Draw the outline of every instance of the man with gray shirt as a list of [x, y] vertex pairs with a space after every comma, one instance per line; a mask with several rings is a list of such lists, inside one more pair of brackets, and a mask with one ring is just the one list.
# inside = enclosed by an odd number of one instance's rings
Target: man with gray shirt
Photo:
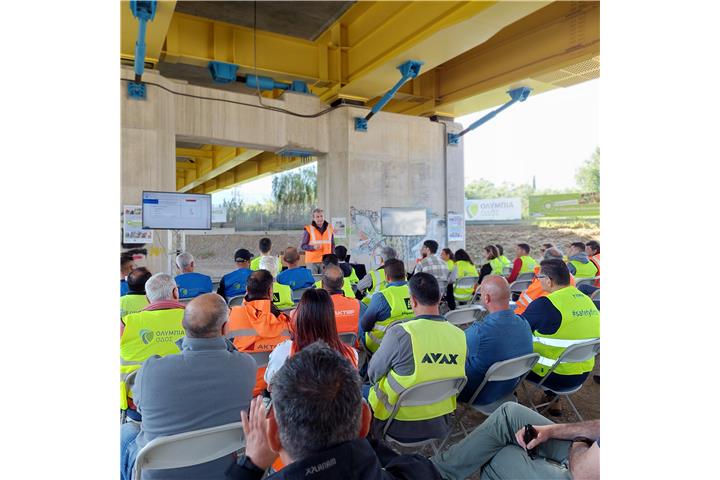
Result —
[[[467, 348], [464, 332], [448, 322], [439, 312], [440, 292], [436, 278], [429, 273], [422, 272], [414, 274], [408, 284], [410, 297], [409, 302], [416, 317], [392, 326], [387, 330], [380, 346], [369, 362], [368, 375], [373, 385], [364, 387], [364, 392], [373, 411], [373, 435], [378, 438], [401, 391], [420, 383], [437, 380], [465, 377], [465, 367]], [[449, 429], [446, 417], [456, 409], [456, 398], [452, 397], [419, 409], [412, 407], [401, 407], [388, 430], [388, 435], [400, 441], [410, 442], [430, 438], [443, 438]]]
[[[143, 364], [137, 375], [134, 386], [134, 400], [143, 419], [141, 426], [134, 423], [123, 424], [121, 430], [121, 480], [131, 480], [133, 468], [137, 454], [147, 443], [156, 438], [236, 422], [240, 411], [249, 407], [257, 369], [255, 362], [249, 355], [239, 352], [225, 339], [229, 310], [223, 298], [213, 292], [196, 297], [185, 308], [182, 323], [186, 336], [178, 341], [181, 352], [175, 355], [149, 357]], [[143, 479], [195, 479], [224, 478], [224, 472], [233, 461], [232, 455], [203, 464], [179, 469], [143, 472]]]

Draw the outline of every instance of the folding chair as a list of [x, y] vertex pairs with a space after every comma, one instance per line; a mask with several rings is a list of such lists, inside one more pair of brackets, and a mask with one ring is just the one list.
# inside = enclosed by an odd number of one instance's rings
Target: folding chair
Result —
[[[454, 287], [454, 289], [473, 289], [478, 281], [479, 277], [477, 276], [469, 276], [467, 277], [462, 277], [456, 280]], [[456, 301], [457, 305], [466, 304], [471, 301], [474, 297], [474, 293], [469, 295], [467, 300], [458, 300], [456, 297]]]
[[515, 281], [531, 281], [535, 278], [535, 274], [532, 272], [526, 272], [528, 273], [523, 273], [518, 275], [518, 276]]
[[[574, 387], [564, 390], [558, 390], [550, 388], [544, 385], [545, 381], [561, 363], [575, 363], [582, 362], [594, 357], [599, 353], [600, 347], [600, 339], [597, 338], [572, 345], [566, 348], [562, 355], [558, 358], [544, 377], [537, 383], [526, 379], [526, 382], [541, 390], [547, 390], [555, 394], [565, 398], [580, 421], [584, 421], [582, 417], [571, 400], [570, 395], [578, 391], [582, 388], [582, 383]], [[541, 413], [547, 409], [552, 402], [548, 402], [537, 405], [534, 404], [530, 395], [523, 382], [523, 389], [533, 410]], [[537, 409], [542, 408], [542, 411]]]
[[466, 381], [465, 377], [454, 378], [424, 382], [413, 386], [401, 393], [383, 429], [382, 435], [381, 439], [393, 442], [404, 447], [419, 447], [430, 444], [436, 455], [439, 451], [436, 445], [438, 438], [428, 438], [408, 443], [402, 442], [394, 438], [387, 433], [396, 415], [401, 407], [420, 406], [436, 403], [451, 397], [456, 397], [465, 385]]
[[[128, 374], [124, 381], [125, 385], [125, 393], [127, 396], [127, 392], [130, 392], [133, 385], [139, 369], [137, 369]], [[127, 409], [121, 411], [121, 424], [127, 422]]]
[[260, 351], [258, 352], [243, 352], [250, 355], [254, 359], [256, 363], [258, 368], [268, 367], [267, 366], [269, 362], [269, 358], [271, 351]]
[[230, 307], [237, 306], [241, 305], [244, 299], [245, 295], [246, 294], [244, 294], [233, 297], [231, 297], [228, 301], [228, 306]]
[[[514, 393], [515, 388], [523, 381], [528, 373], [537, 362], [540, 357], [538, 353], [531, 353], [529, 354], [493, 363], [487, 371], [482, 381], [467, 403], [468, 408], [471, 408], [489, 417], [498, 407], [507, 402], [513, 402], [517, 403], [517, 399]], [[474, 402], [488, 383], [500, 381], [510, 380], [513, 379], [518, 379], [508, 395], [492, 403], [484, 405], [475, 405]], [[468, 433], [461, 421], [466, 411], [461, 414], [456, 413], [456, 417], [454, 425], [445, 438], [439, 448], [440, 451], [444, 445], [451, 436], [453, 431], [458, 424], [466, 437]]]
[[444, 315], [448, 322], [458, 327], [464, 325], [473, 323], [476, 319], [479, 312], [485, 311], [485, 308], [479, 305], [468, 305], [448, 312]]
[[342, 342], [350, 346], [355, 347], [357, 343], [358, 337], [357, 333], [351, 332], [346, 332], [348, 333], [343, 333], [339, 334], [339, 337]]
[[302, 296], [302, 295], [305, 291], [310, 289], [314, 287], [309, 287], [307, 288], [303, 288], [295, 290], [292, 291], [292, 295], [291, 297], [293, 301], [297, 304], [300, 300]]
[[517, 280], [512, 283], [509, 287], [513, 301], [516, 301], [519, 297], [519, 295], [529, 287], [533, 280]]
[[596, 277], [586, 277], [582, 278], [578, 277], [575, 278], [575, 287], [578, 288], [582, 285], [594, 286], [596, 281], [601, 277], [598, 276]]
[[512, 272], [512, 266], [505, 266], [507, 267], [503, 267], [502, 275], [505, 276], [507, 276], [511, 274]]
[[133, 480], [141, 480], [141, 470], [160, 470], [185, 467], [202, 464], [222, 457], [241, 450], [246, 446], [241, 421], [229, 424], [188, 432], [156, 438], [146, 445], [138, 452], [133, 470]]

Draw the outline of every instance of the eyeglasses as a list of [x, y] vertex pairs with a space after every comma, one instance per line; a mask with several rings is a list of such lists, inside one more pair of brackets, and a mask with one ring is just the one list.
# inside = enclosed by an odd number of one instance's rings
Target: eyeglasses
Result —
[[547, 278], [548, 278], [548, 276], [543, 274], [539, 274], [536, 276], [538, 279]]

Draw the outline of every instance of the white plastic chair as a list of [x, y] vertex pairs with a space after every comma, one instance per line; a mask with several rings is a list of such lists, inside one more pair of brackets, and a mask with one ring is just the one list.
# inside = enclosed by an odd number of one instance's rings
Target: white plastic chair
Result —
[[[568, 347], [552, 366], [545, 376], [537, 383], [527, 379], [526, 382], [541, 390], [547, 390], [566, 399], [579, 421], [584, 421], [582, 417], [571, 400], [570, 395], [580, 390], [584, 382], [574, 387], [564, 390], [550, 388], [543, 384], [545, 381], [561, 363], [576, 363], [583, 362], [596, 356], [600, 350], [600, 338], [575, 344]], [[532, 409], [540, 413], [547, 409], [552, 402], [548, 402], [536, 405], [532, 402], [532, 398], [525, 386], [525, 381], [523, 387]], [[538, 410], [542, 407], [542, 411]]]
[[208, 462], [241, 450], [246, 446], [241, 421], [229, 424], [173, 435], [158, 437], [151, 441], [138, 452], [133, 470], [133, 480], [141, 480], [141, 470], [160, 470], [187, 467]]
[[[454, 289], [473, 289], [478, 281], [479, 277], [477, 276], [468, 276], [457, 279], [454, 285]], [[474, 297], [474, 292], [471, 294], [469, 294], [467, 300], [460, 300], [456, 299], [457, 304], [465, 304], [472, 301]]]
[[532, 282], [532, 280], [516, 280], [509, 286], [510, 292], [519, 294], [526, 290], [530, 285]]
[[481, 305], [471, 305], [473, 304], [447, 312], [445, 315], [446, 320], [450, 323], [456, 326], [460, 326], [473, 323], [476, 319], [479, 313], [485, 310]]
[[438, 438], [430, 437], [410, 443], [402, 442], [394, 438], [387, 433], [396, 415], [401, 407], [420, 406], [433, 404], [452, 397], [456, 397], [465, 385], [466, 381], [465, 377], [454, 378], [425, 382], [412, 386], [400, 394], [386, 423], [383, 429], [382, 436], [382, 440], [388, 440], [404, 447], [421, 447], [429, 443], [437, 455], [438, 449], [436, 445]]
[[245, 294], [244, 294], [229, 298], [228, 301], [228, 306], [230, 307], [237, 306], [241, 305], [245, 297]]
[[[503, 404], [507, 402], [513, 402], [517, 403], [517, 399], [514, 393], [515, 388], [521, 383], [529, 372], [537, 362], [540, 357], [538, 353], [531, 353], [525, 355], [493, 363], [487, 371], [482, 381], [467, 403], [468, 407], [480, 412], [488, 417], [498, 408]], [[510, 394], [492, 403], [484, 405], [475, 405], [474, 402], [488, 383], [500, 381], [510, 380], [517, 379], [515, 385], [511, 390]], [[454, 429], [459, 424], [465, 436], [469, 435], [461, 421], [465, 412], [456, 415], [455, 423], [453, 427], [448, 433], [439, 448], [441, 450], [444, 445], [451, 436]]]
[[596, 277], [583, 277], [585, 278], [577, 277], [575, 279], [575, 287], [578, 288], [582, 285], [594, 286], [596, 281], [597, 280], [601, 278], [598, 276]]

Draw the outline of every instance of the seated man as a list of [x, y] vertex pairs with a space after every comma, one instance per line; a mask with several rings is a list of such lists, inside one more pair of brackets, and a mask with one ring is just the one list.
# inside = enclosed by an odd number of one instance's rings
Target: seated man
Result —
[[272, 242], [270, 238], [265, 237], [260, 239], [259, 244], [259, 248], [261, 255], [253, 258], [250, 264], [250, 269], [254, 271], [260, 269], [260, 262], [267, 257], [277, 264], [274, 272], [271, 272], [275, 277], [278, 272], [282, 270], [282, 265], [279, 257], [275, 257], [270, 255], [272, 247]]
[[325, 267], [322, 280], [322, 288], [329, 293], [334, 304], [335, 316], [338, 334], [351, 332], [358, 335], [359, 317], [367, 308], [364, 304], [353, 297], [347, 297], [342, 290], [343, 284], [345, 279], [342, 272], [338, 266], [330, 264]]
[[[590, 240], [586, 244], [585, 250], [588, 256], [590, 261], [596, 266], [597, 270], [596, 276], [599, 277], [600, 275], [600, 243], [594, 240]], [[598, 288], [600, 288], [600, 279], [598, 278], [593, 285]], [[592, 294], [592, 292], [589, 293]]]
[[[322, 256], [322, 264], [323, 274], [327, 266], [333, 265], [339, 267], [339, 261], [337, 256], [333, 254], [327, 254]], [[350, 282], [348, 278], [343, 278], [343, 284], [341, 289], [344, 295], [349, 298], [356, 298]], [[319, 280], [313, 284], [315, 288], [321, 288], [321, 280]]]
[[381, 264], [377, 269], [372, 270], [361, 279], [357, 285], [358, 292], [363, 292], [368, 291], [362, 301], [367, 305], [370, 303], [371, 296], [386, 287], [387, 283], [384, 270], [384, 263], [390, 260], [397, 258], [397, 253], [392, 247], [386, 246], [381, 249], [380, 256]]
[[[599, 478], [599, 421], [578, 424], [556, 425], [535, 412], [514, 403], [504, 404], [467, 437], [442, 454], [429, 459], [417, 454], [398, 454], [382, 442], [364, 439], [370, 428], [372, 414], [359, 393], [360, 382], [357, 372], [345, 358], [322, 342], [316, 342], [289, 359], [273, 379], [273, 405], [268, 411], [260, 398], [253, 399], [248, 413], [240, 411], [247, 445], [245, 453], [226, 473], [229, 480], [260, 480], [278, 456], [286, 467], [266, 478], [273, 480], [306, 478], [310, 474], [317, 474], [317, 478], [353, 480], [379, 479], [434, 480], [459, 480], [469, 478], [477, 471], [482, 471], [481, 478], [518, 478], [569, 479], [568, 470], [550, 464], [544, 459], [560, 462], [567, 460], [570, 474], [573, 478]], [[536, 461], [529, 458], [517, 434], [527, 424], [533, 424], [538, 431], [539, 457]], [[577, 437], [585, 437], [597, 441], [591, 448]], [[574, 442], [559, 439], [579, 439]], [[496, 470], [501, 475], [492, 477]]]
[[438, 283], [441, 293], [445, 294], [450, 276], [450, 272], [446, 263], [437, 254], [439, 246], [437, 242], [433, 240], [426, 240], [423, 244], [420, 251], [423, 259], [415, 265], [414, 274], [422, 272], [429, 273], [435, 277]]
[[[233, 343], [239, 351], [252, 352], [272, 351], [277, 344], [289, 339], [288, 322], [288, 317], [277, 309], [271, 302], [273, 279], [272, 275], [266, 270], [258, 270], [250, 275], [247, 282], [247, 293], [242, 304], [231, 308], [228, 326], [228, 338], [233, 338]], [[264, 380], [265, 366], [257, 370], [255, 386], [253, 396], [261, 394], [267, 386]]]
[[498, 258], [501, 262], [503, 269], [508, 268], [510, 268], [512, 264], [506, 256], [504, 256], [504, 250], [502, 246], [503, 245], [497, 244], [495, 246], [497, 249], [499, 254]]
[[575, 242], [571, 244], [569, 251], [569, 258], [567, 264], [568, 269], [571, 274], [578, 278], [592, 278], [598, 275], [598, 269], [593, 261], [590, 260], [585, 250], [587, 246], [582, 242]]
[[179, 348], [176, 342], [183, 337], [184, 332], [181, 326], [184, 310], [184, 305], [178, 301], [178, 288], [170, 275], [163, 273], [158, 273], [149, 278], [145, 286], [147, 298], [150, 304], [139, 312], [126, 315], [121, 321], [120, 357], [121, 387], [121, 410], [127, 410], [128, 417], [139, 420], [133, 401], [134, 396], [132, 392], [126, 391], [125, 380], [129, 374], [138, 369], [142, 363], [151, 356], [156, 355], [161, 356], [178, 353]]
[[299, 266], [300, 256], [296, 247], [288, 247], [283, 256], [283, 260], [289, 269], [281, 271], [277, 276], [277, 282], [285, 285], [289, 285], [293, 290], [312, 287], [315, 281], [311, 272], [303, 266]]
[[[562, 260], [553, 259], [541, 261], [541, 270], [538, 277], [547, 296], [535, 299], [527, 308], [522, 316], [527, 320], [534, 335], [533, 350], [541, 355], [540, 359], [526, 378], [537, 383], [545, 376], [551, 367], [568, 346], [600, 338], [600, 315], [593, 301], [586, 295], [570, 284], [570, 274], [566, 265]], [[556, 370], [547, 378], [543, 385], [555, 389], [568, 389], [583, 383], [594, 367], [594, 358], [584, 362], [560, 364]], [[551, 414], [560, 414], [559, 405], [553, 405], [549, 410]], [[548, 393], [548, 400], [555, 397]]]
[[[121, 426], [121, 479], [130, 480], [137, 453], [149, 442], [158, 437], [193, 431], [236, 422], [239, 411], [248, 409], [257, 366], [249, 355], [237, 352], [223, 336], [227, 330], [228, 308], [221, 296], [211, 293], [194, 298], [186, 307], [182, 320], [184, 336], [180, 342], [180, 354], [163, 357], [153, 356], [147, 359], [138, 373], [134, 387], [137, 406], [143, 417], [142, 424], [126, 423]], [[233, 462], [233, 455], [198, 465], [179, 469], [142, 471], [142, 480], [163, 479], [180, 479], [223, 478], [223, 473]]]
[[507, 278], [508, 283], [514, 282], [520, 274], [528, 273], [532, 273], [534, 268], [537, 263], [533, 258], [529, 256], [530, 250], [530, 246], [524, 242], [516, 245], [516, 257], [513, 263], [512, 271]]
[[178, 287], [181, 299], [187, 299], [196, 297], [202, 294], [212, 292], [212, 278], [206, 275], [194, 272], [194, 258], [189, 252], [184, 252], [176, 257], [176, 264], [181, 273], [174, 278]]
[[248, 278], [252, 272], [249, 268], [249, 262], [253, 256], [250, 251], [241, 248], [236, 251], [234, 257], [235, 262], [238, 269], [223, 276], [219, 284], [217, 292], [220, 295], [227, 301], [234, 297], [246, 294], [246, 283]]
[[[525, 310], [530, 303], [537, 298], [546, 296], [548, 294], [543, 289], [540, 281], [537, 276], [540, 271], [540, 265], [536, 265], [534, 268], [534, 273], [535, 275], [531, 283], [527, 289], [521, 293], [516, 303], [515, 314], [522, 315]], [[545, 251], [543, 260], [554, 259], [562, 260], [563, 254], [556, 248], [551, 248]], [[572, 275], [570, 277], [570, 284], [575, 287], [575, 281]]]
[[[510, 292], [508, 282], [501, 276], [492, 275], [484, 278], [480, 286], [480, 301], [489, 313], [480, 321], [474, 322], [465, 332], [467, 347], [467, 361], [465, 369], [468, 380], [459, 397], [459, 401], [468, 402], [483, 380], [488, 370], [494, 363], [533, 353], [533, 343], [532, 334], [526, 321], [512, 312], [509, 308]], [[487, 405], [502, 399], [513, 391], [517, 383], [515, 378], [503, 381], [489, 382], [475, 400], [475, 405]]]
[[128, 285], [126, 279], [130, 272], [136, 268], [132, 255], [121, 254], [121, 267], [120, 286], [120, 290], [121, 296], [127, 294], [128, 290]]
[[[432, 274], [421, 272], [412, 276], [408, 284], [411, 306], [415, 318], [393, 326], [388, 329], [380, 346], [370, 360], [368, 367], [368, 376], [372, 384], [367, 397], [374, 416], [373, 434], [379, 437], [401, 392], [420, 383], [436, 380], [465, 377], [465, 368], [467, 347], [463, 331], [450, 323], [439, 313], [440, 291], [437, 281]], [[447, 418], [456, 409], [456, 397], [451, 397], [439, 402], [421, 407], [404, 406], [399, 409], [388, 430], [388, 435], [400, 441], [410, 442], [430, 438], [443, 438], [449, 429]]]
[[[289, 286], [278, 283], [275, 280], [273, 284], [272, 302], [275, 307], [280, 310], [291, 308], [295, 305], [292, 298], [292, 290]], [[277, 264], [275, 258], [265, 255], [259, 263], [257, 270], [263, 270], [268, 271], [275, 279], [277, 275]]]
[[347, 261], [347, 248], [341, 245], [337, 245], [334, 250], [334, 254], [338, 257], [339, 262], [339, 266], [343, 272], [344, 276], [348, 278], [351, 284], [356, 284], [359, 282], [359, 278], [358, 278], [354, 268]]
[[135, 313], [140, 311], [148, 305], [148, 301], [145, 289], [146, 283], [152, 275], [145, 267], [139, 267], [130, 272], [127, 277], [127, 282], [128, 290], [126, 294], [120, 298], [120, 315], [122, 320], [127, 315], [131, 313]]
[[361, 341], [369, 352], [374, 353], [380, 345], [388, 327], [393, 323], [414, 317], [410, 301], [410, 294], [407, 284], [404, 263], [397, 259], [385, 261], [384, 270], [388, 282], [386, 287], [377, 294], [373, 296], [369, 306], [360, 319], [359, 333]]

